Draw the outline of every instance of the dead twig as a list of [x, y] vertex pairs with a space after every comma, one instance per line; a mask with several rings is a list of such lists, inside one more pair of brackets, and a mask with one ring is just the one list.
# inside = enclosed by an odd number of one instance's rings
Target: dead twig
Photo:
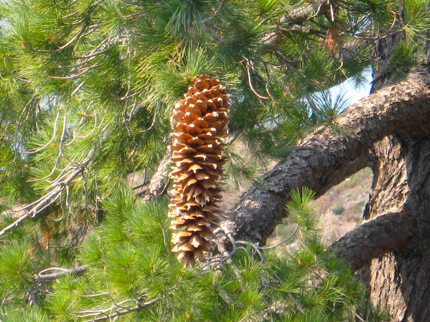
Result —
[[[80, 319], [88, 317], [92, 319], [85, 320], [85, 322], [99, 321], [103, 321], [107, 320], [111, 321], [115, 321], [117, 317], [148, 307], [156, 303], [160, 298], [156, 298], [146, 302], [141, 302], [141, 299], [130, 299], [123, 301], [119, 303], [115, 303], [111, 306], [104, 309], [100, 309], [84, 310], [80, 312], [67, 312], [71, 315]], [[127, 305], [127, 304], [134, 301], [135, 305]]]
[[[46, 283], [51, 282], [55, 280], [68, 274], [78, 275], [82, 274], [87, 271], [88, 267], [86, 266], [80, 266], [82, 267], [78, 267], [71, 269], [67, 269], [54, 267], [43, 270], [34, 276], [34, 281], [37, 283]], [[51, 272], [53, 271], [57, 273], [48, 273], [47, 275], [47, 272]]]
[[20, 223], [29, 218], [34, 217], [38, 214], [43, 210], [54, 203], [61, 195], [71, 182], [85, 170], [87, 166], [94, 156], [95, 149], [91, 149], [87, 155], [81, 163], [77, 163], [70, 166], [71, 170], [67, 173], [66, 177], [63, 181], [54, 183], [50, 185], [51, 191], [37, 200], [25, 206], [11, 210], [14, 212], [25, 211], [25, 214], [20, 217], [11, 224], [7, 226], [0, 231], [0, 236], [4, 235], [11, 230], [19, 225]]

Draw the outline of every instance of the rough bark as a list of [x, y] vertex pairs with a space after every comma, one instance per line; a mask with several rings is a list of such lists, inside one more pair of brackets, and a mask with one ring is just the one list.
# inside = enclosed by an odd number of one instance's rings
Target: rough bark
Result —
[[146, 203], [156, 197], [160, 196], [165, 193], [169, 182], [169, 176], [171, 160], [171, 150], [169, 145], [167, 149], [166, 153], [163, 158], [158, 165], [156, 170], [150, 180], [142, 186], [136, 194], [137, 197], [141, 197]]
[[357, 270], [364, 265], [369, 263], [372, 259], [377, 258], [389, 252], [402, 249], [410, 239], [413, 233], [413, 228], [416, 222], [413, 212], [402, 211], [397, 213], [389, 213], [382, 215], [370, 222], [366, 222], [354, 230], [348, 233], [329, 247], [328, 251], [335, 252], [347, 262], [352, 270]]
[[[366, 219], [377, 221], [382, 213], [389, 211], [406, 211], [413, 221], [407, 241], [404, 245], [373, 260], [362, 269], [359, 275], [368, 287], [370, 303], [380, 306], [390, 311], [391, 321], [410, 321], [418, 322], [430, 320], [430, 310], [428, 304], [430, 300], [430, 273], [428, 269], [430, 262], [430, 215], [429, 188], [430, 166], [429, 162], [430, 150], [430, 140], [428, 124], [422, 124], [422, 135], [399, 131], [394, 135], [389, 136], [374, 145], [373, 150], [377, 163], [374, 174], [374, 182], [371, 196], [364, 215]], [[407, 74], [408, 70], [402, 66], [395, 70], [388, 68], [386, 62], [390, 60], [397, 45], [404, 36], [400, 33], [379, 41], [373, 48], [374, 57], [382, 63], [373, 65], [374, 79], [372, 90], [388, 86], [396, 86], [396, 79], [403, 74]], [[420, 73], [415, 73], [416, 78], [422, 77], [428, 85], [428, 78], [429, 44], [427, 41], [427, 52], [421, 54], [422, 65]], [[397, 222], [398, 227], [403, 223]]]
[[[330, 128], [320, 128], [308, 137], [283, 161], [276, 166], [261, 179], [263, 183], [253, 186], [227, 214], [223, 226], [232, 233], [235, 239], [244, 239], [263, 245], [281, 219], [286, 216], [285, 205], [290, 199], [289, 192], [304, 187], [312, 189], [319, 196], [357, 171], [370, 165], [374, 172], [373, 192], [365, 211], [367, 221], [331, 246], [355, 271], [361, 268], [360, 276], [369, 286], [369, 300], [375, 305], [379, 305], [391, 311], [391, 321], [430, 321], [430, 273], [428, 269], [430, 262], [430, 146], [430, 80], [426, 66], [420, 66], [410, 72], [408, 78], [395, 84], [388, 78], [389, 84], [348, 109], [334, 123], [343, 130], [337, 132]], [[220, 251], [224, 252], [229, 243], [227, 238], [219, 240]]]
[[325, 14], [333, 10], [335, 5], [340, 1], [338, 0], [334, 0], [329, 1], [323, 0], [317, 0], [305, 4], [291, 10], [288, 10], [280, 20], [281, 23], [296, 24], [300, 24], [304, 23], [307, 19], [313, 18], [319, 15]]
[[[361, 277], [369, 286], [369, 298], [374, 305], [379, 305], [390, 310], [391, 321], [428, 321], [430, 317], [430, 309], [428, 305], [430, 298], [430, 274], [428, 270], [430, 262], [430, 181], [430, 165], [428, 161], [430, 156], [430, 139], [426, 137], [416, 137], [396, 135], [388, 137], [374, 146], [375, 155], [378, 161], [378, 169], [366, 216], [372, 220], [377, 221], [381, 213], [388, 210], [392, 211], [408, 209], [413, 221], [407, 241], [404, 245], [396, 250], [374, 260], [362, 270]], [[401, 221], [396, 225], [402, 225]]]
[[226, 214], [227, 218], [223, 225], [234, 234], [236, 239], [246, 239], [263, 245], [272, 233], [275, 227], [285, 215], [284, 206], [290, 199], [289, 192], [302, 187], [307, 187], [313, 190], [319, 196], [326, 192], [329, 188], [341, 182], [352, 174], [370, 164], [375, 157], [368, 153], [375, 143], [392, 134], [405, 132], [418, 137], [427, 135], [427, 126], [430, 121], [430, 90], [421, 79], [411, 74], [411, 77], [395, 86], [384, 88], [356, 104], [343, 113], [335, 123], [345, 134], [336, 133], [332, 128], [320, 128], [307, 138], [283, 161], [278, 164], [262, 178], [263, 184], [254, 186], [242, 196], [239, 202], [230, 212]]
[[[285, 216], [284, 205], [290, 200], [289, 193], [293, 190], [307, 187], [315, 191], [318, 196], [366, 165], [370, 165], [374, 171], [373, 191], [364, 215], [368, 221], [333, 244], [329, 250], [337, 249], [337, 254], [345, 259], [352, 269], [360, 271], [361, 278], [369, 285], [369, 301], [390, 310], [390, 321], [430, 321], [430, 235], [430, 150], [430, 88], [430, 44], [428, 40], [420, 44], [425, 46], [420, 58], [422, 65], [410, 70], [406, 66], [390, 64], [395, 48], [406, 35], [400, 31], [408, 24], [400, 11], [399, 19], [395, 21], [399, 31], [372, 43], [374, 81], [372, 85], [372, 95], [347, 110], [337, 121], [336, 125], [340, 126], [347, 135], [339, 135], [329, 128], [319, 129], [307, 138], [282, 162], [262, 178], [263, 184], [253, 186], [226, 215], [225, 230], [233, 233], [235, 239], [246, 239], [263, 245], [281, 219]], [[267, 35], [262, 41], [262, 51], [276, 51], [290, 32], [299, 29], [305, 32], [306, 21], [316, 16], [325, 14], [328, 20], [333, 21], [331, 14], [337, 1], [326, 2], [317, 0], [303, 5], [286, 13], [278, 25], [279, 31]], [[229, 246], [227, 237], [219, 241], [219, 249], [222, 253]]]

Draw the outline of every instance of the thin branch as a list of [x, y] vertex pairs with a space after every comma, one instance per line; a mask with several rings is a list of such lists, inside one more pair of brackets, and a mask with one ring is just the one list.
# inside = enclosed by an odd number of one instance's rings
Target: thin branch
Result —
[[67, 10], [71, 8], [71, 6], [77, 2], [77, 0], [73, 0], [69, 5], [65, 7], [58, 5], [57, 1], [56, 0], [52, 0], [54, 5], [60, 9], [63, 10]]
[[227, 0], [222, 0], [219, 6], [209, 17], [202, 20], [197, 23], [201, 24], [205, 24], [212, 20], [222, 9], [226, 1]]
[[[98, 56], [96, 55], [92, 55], [92, 56], [87, 58], [85, 57], [79, 57], [77, 63], [72, 65], [60, 65], [52, 67], [54, 69], [64, 69], [73, 68], [77, 68], [88, 63], [93, 60]], [[81, 61], [82, 60], [84, 61]]]
[[[52, 54], [54, 53], [58, 53], [65, 49], [69, 47], [73, 44], [78, 40], [90, 34], [96, 30], [99, 24], [97, 23], [96, 23], [92, 25], [84, 25], [78, 33], [71, 39], [65, 44], [55, 50], [42, 50], [34, 49], [32, 48], [33, 51], [40, 53], [48, 53]], [[79, 21], [75, 22], [75, 24], [79, 24], [81, 23], [91, 16], [95, 9], [100, 3], [104, 1], [105, 0], [98, 0], [91, 5], [88, 10], [84, 15]], [[93, 28], [89, 32], [85, 33], [87, 29], [91, 28]], [[56, 4], [55, 1], [54, 4]]]
[[87, 295], [81, 295], [81, 297], [88, 298], [93, 298], [102, 296], [106, 296], [110, 295], [110, 294], [106, 292], [104, 293], [93, 294]]
[[84, 85], [86, 82], [86, 80], [83, 81], [72, 91], [71, 96], [75, 95]]
[[156, 116], [159, 116], [155, 113], [154, 113], [152, 122], [151, 124], [147, 129], [143, 130], [142, 130], [136, 133], [144, 133], [149, 131], [153, 128], [156, 123], [158, 117]]
[[274, 245], [270, 246], [263, 247], [259, 247], [259, 249], [264, 250], [273, 249], [290, 240], [295, 237], [299, 227], [299, 225], [296, 225], [296, 227], [293, 233], [288, 237]]
[[55, 139], [57, 131], [58, 121], [60, 114], [61, 110], [59, 110], [57, 114], [56, 118], [54, 122], [54, 126], [52, 138], [42, 147], [36, 150], [31, 151], [27, 151], [23, 153], [30, 154], [34, 154], [42, 151], [48, 147]]
[[81, 29], [76, 35], [65, 44], [57, 49], [55, 50], [44, 50], [36, 49], [32, 48], [32, 50], [38, 53], [47, 53], [51, 54], [58, 53], [72, 45], [75, 42], [79, 39], [80, 39], [88, 27], [89, 26], [85, 26], [81, 28]]
[[204, 31], [207, 37], [213, 42], [219, 45], [220, 45], [226, 42], [217, 34], [217, 33], [212, 27], [211, 25], [207, 24], [201, 24], [200, 26]]
[[147, 11], [141, 11], [139, 12], [138, 12], [124, 16], [121, 16], [122, 19], [126, 19], [139, 17], [140, 16], [147, 13], [145, 12]]
[[76, 135], [76, 137], [81, 139], [86, 138], [93, 134], [95, 130], [99, 127], [100, 127], [103, 122], [104, 118], [102, 121], [99, 125], [100, 126], [97, 126], [98, 122], [98, 115], [99, 114], [95, 113], [94, 120], [94, 124], [93, 128], [89, 133], [84, 135], [85, 136], [80, 136]]
[[97, 62], [91, 66], [80, 69], [81, 70], [79, 73], [66, 76], [56, 76], [48, 75], [48, 78], [54, 79], [67, 80], [75, 79], [81, 76], [90, 70], [94, 69], [101, 66], [99, 62]]
[[[30, 183], [32, 182], [36, 182], [48, 179], [50, 177], [58, 170], [58, 166], [63, 155], [63, 151], [62, 150], [64, 142], [66, 130], [67, 122], [67, 112], [65, 112], [63, 120], [63, 128], [59, 144], [58, 153], [57, 159], [51, 172], [46, 176], [45, 177], [33, 180], [28, 180], [26, 181]], [[67, 169], [67, 167], [63, 170], [63, 171]]]
[[251, 76], [251, 72], [250, 61], [246, 58], [244, 56], [244, 58], [246, 62], [245, 66], [246, 68], [248, 79], [248, 83], [251, 90], [258, 98], [263, 99], [270, 99], [270, 97], [263, 96], [257, 93], [253, 86]]
[[[111, 321], [122, 315], [134, 312], [153, 305], [160, 299], [156, 298], [146, 302], [141, 302], [138, 300], [126, 300], [117, 304], [115, 304], [108, 308], [102, 309], [89, 310], [73, 313], [75, 312], [68, 312], [69, 314], [79, 318], [93, 317], [91, 318], [93, 319], [85, 320], [85, 322], [104, 321], [108, 320]], [[123, 305], [130, 302], [133, 302], [137, 304], [133, 306], [125, 306]]]
[[[24, 114], [31, 105], [32, 103], [36, 98], [36, 96], [32, 96], [31, 98], [26, 104], [23, 109], [21, 113], [18, 121], [16, 125], [16, 127], [14, 139], [14, 144], [18, 145], [18, 141], [19, 131], [21, 127], [22, 121]], [[18, 155], [18, 151], [16, 151], [15, 154], [15, 159], [16, 159]], [[27, 112], [27, 116], [24, 122], [28, 119], [29, 112]]]
[[273, 71], [274, 70], [270, 69], [270, 73], [266, 63], [264, 63], [264, 65], [267, 77], [267, 81], [265, 87], [267, 93], [272, 101], [276, 101], [275, 100], [274, 96], [270, 93], [270, 89], [269, 89], [271, 81], [274, 75], [273, 76]]
[[247, 241], [236, 241], [236, 244], [248, 245], [252, 247], [259, 256], [261, 260], [262, 264], [263, 263], [266, 261], [264, 256], [261, 251], [258, 245]]
[[[224, 234], [216, 237], [221, 238], [225, 238], [227, 237], [232, 247], [231, 251], [224, 247], [226, 243], [218, 243], [218, 249], [220, 252], [220, 256], [216, 256], [208, 259], [210, 261], [201, 268], [204, 269], [209, 266], [217, 265], [220, 268], [221, 264], [227, 262], [227, 263], [231, 263], [231, 259], [238, 249], [236, 241], [232, 233], [228, 228], [229, 227], [220, 226], [219, 230], [224, 232]], [[215, 235], [217, 235], [217, 231], [215, 231]]]
[[[58, 268], [54, 267], [43, 270], [34, 276], [34, 281], [37, 283], [46, 283], [51, 282], [55, 280], [68, 274], [78, 275], [82, 274], [88, 270], [88, 266], [80, 266], [82, 267], [78, 267], [71, 269]], [[51, 272], [53, 271], [56, 273], [51, 273], [47, 274], [47, 272]]]
[[34, 217], [47, 207], [54, 203], [58, 199], [62, 193], [71, 182], [85, 170], [87, 166], [94, 156], [95, 149], [92, 148], [82, 162], [74, 165], [71, 171], [67, 173], [67, 178], [64, 180], [51, 185], [52, 190], [37, 200], [28, 205], [12, 210], [15, 212], [22, 211], [26, 211], [24, 215], [23, 215], [12, 223], [4, 228], [0, 232], [0, 236], [4, 235], [11, 230], [16, 227], [25, 220], [31, 217]]
[[16, 76], [14, 73], [9, 67], [6, 61], [6, 57], [5, 56], [3, 60], [7, 71], [11, 74], [11, 76], [18, 80], [23, 82], [28, 83], [28, 80], [25, 79], [20, 77]]

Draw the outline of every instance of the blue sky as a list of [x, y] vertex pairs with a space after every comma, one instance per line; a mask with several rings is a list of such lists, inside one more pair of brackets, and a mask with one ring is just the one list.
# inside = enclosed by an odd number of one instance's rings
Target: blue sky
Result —
[[372, 71], [370, 67], [364, 70], [362, 74], [364, 81], [357, 86], [356, 82], [351, 78], [347, 80], [341, 84], [333, 87], [330, 90], [332, 97], [336, 97], [340, 95], [344, 94], [344, 98], [349, 100], [350, 105], [354, 104], [363, 98], [369, 95], [371, 87], [371, 83], [373, 79], [371, 75]]

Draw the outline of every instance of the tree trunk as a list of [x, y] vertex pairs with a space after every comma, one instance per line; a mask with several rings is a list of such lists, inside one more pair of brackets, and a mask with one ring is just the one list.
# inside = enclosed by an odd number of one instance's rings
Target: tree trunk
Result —
[[[430, 41], [422, 42], [425, 49], [420, 57], [422, 64], [410, 69], [401, 65], [390, 65], [396, 47], [406, 36], [401, 32], [396, 32], [386, 37], [382, 37], [373, 45], [374, 78], [371, 95], [348, 109], [334, 122], [347, 135], [340, 135], [329, 128], [320, 128], [310, 135], [288, 156], [262, 178], [263, 184], [254, 185], [227, 214], [221, 227], [235, 239], [245, 239], [263, 246], [281, 219], [287, 215], [284, 209], [292, 191], [304, 187], [310, 188], [319, 196], [365, 166], [371, 166], [374, 172], [373, 189], [364, 214], [366, 222], [334, 243], [328, 250], [337, 252], [362, 279], [368, 286], [370, 302], [390, 310], [390, 321], [430, 321], [430, 181], [430, 49]], [[324, 1], [316, 1], [315, 4], [305, 4], [297, 10], [289, 11], [281, 20], [285, 28], [299, 26], [311, 17], [326, 13], [336, 1], [331, 1], [328, 7]], [[283, 41], [284, 34], [277, 32], [269, 35], [263, 42], [269, 51], [278, 48]], [[221, 253], [228, 252], [230, 239], [223, 236], [217, 243]], [[406, 25], [401, 13], [398, 18]]]
[[[400, 130], [394, 135], [389, 136], [374, 144], [373, 151], [378, 163], [374, 169], [374, 177], [372, 193], [364, 215], [365, 219], [372, 220], [386, 213], [399, 213], [399, 217], [406, 216], [411, 219], [409, 232], [406, 241], [402, 246], [375, 259], [365, 266], [359, 275], [369, 288], [369, 298], [373, 305], [378, 305], [390, 311], [391, 321], [430, 321], [430, 212], [430, 138], [428, 134], [429, 128], [427, 124], [420, 134]], [[374, 49], [374, 57], [382, 61], [388, 61], [395, 47], [402, 37], [394, 35], [378, 42]], [[396, 76], [384, 71], [383, 66], [374, 65], [374, 75], [373, 90], [388, 86], [396, 82]], [[423, 65], [420, 73], [416, 73], [415, 78], [428, 77], [428, 67]], [[428, 64], [428, 55], [423, 55], [422, 60], [423, 64]], [[402, 70], [403, 74], [408, 70]]]
[[[222, 227], [237, 239], [246, 239], [263, 245], [281, 219], [285, 216], [284, 205], [290, 200], [289, 193], [302, 187], [309, 187], [319, 196], [357, 171], [369, 165], [374, 169], [373, 191], [365, 212], [366, 222], [337, 241], [329, 250], [335, 249], [355, 271], [361, 269], [361, 277], [369, 286], [369, 298], [373, 304], [389, 309], [392, 321], [430, 321], [430, 238], [430, 162], [430, 79], [427, 66], [420, 66], [410, 72], [407, 79], [393, 84], [393, 78], [383, 77], [389, 83], [347, 110], [334, 122], [348, 134], [341, 135], [328, 128], [320, 128], [304, 140], [302, 144], [272, 170], [263, 177], [264, 184], [256, 185], [243, 195], [240, 201], [227, 215]], [[225, 236], [219, 243], [219, 248], [223, 253], [228, 247], [228, 240]]]
[[365, 215], [370, 220], [389, 212], [402, 213], [398, 216], [411, 216], [414, 220], [406, 243], [395, 251], [391, 252], [371, 261], [363, 270], [362, 277], [368, 283], [370, 300], [374, 304], [390, 310], [391, 321], [430, 321], [430, 315], [430, 255], [430, 162], [430, 140], [426, 138], [414, 138], [397, 135], [384, 138], [372, 148], [377, 159], [377, 166], [374, 173], [375, 177], [373, 191]]

